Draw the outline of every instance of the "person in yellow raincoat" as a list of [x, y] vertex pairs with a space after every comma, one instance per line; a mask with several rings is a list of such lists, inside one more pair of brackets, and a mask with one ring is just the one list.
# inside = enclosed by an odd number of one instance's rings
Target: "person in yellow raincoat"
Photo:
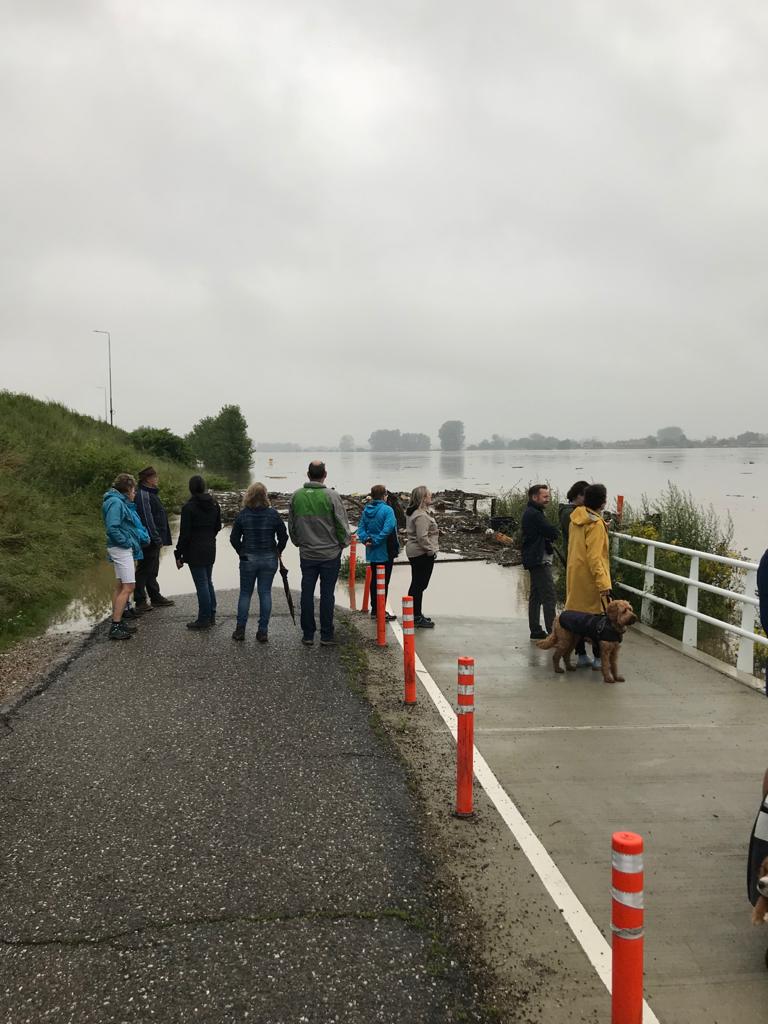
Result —
[[[570, 517], [566, 582], [566, 610], [597, 614], [603, 613], [603, 601], [610, 598], [611, 586], [608, 534], [607, 528], [601, 514], [607, 502], [607, 491], [603, 484], [591, 484], [586, 488], [583, 505], [575, 508]], [[595, 663], [599, 666], [599, 651], [594, 651]]]

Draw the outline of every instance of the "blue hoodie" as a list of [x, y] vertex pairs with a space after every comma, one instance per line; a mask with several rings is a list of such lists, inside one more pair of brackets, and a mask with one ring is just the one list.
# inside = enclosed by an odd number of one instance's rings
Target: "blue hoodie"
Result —
[[139, 519], [134, 503], [129, 501], [126, 495], [112, 488], [103, 495], [102, 513], [106, 531], [107, 546], [131, 549], [136, 560], [143, 559], [142, 544], [149, 544], [149, 535]]
[[394, 532], [395, 543], [397, 544], [396, 521], [394, 512], [390, 506], [382, 500], [376, 500], [368, 503], [363, 510], [357, 530], [358, 537], [361, 542], [370, 541], [370, 545], [366, 547], [366, 557], [368, 562], [377, 564], [386, 562], [390, 560], [387, 548], [387, 537]]

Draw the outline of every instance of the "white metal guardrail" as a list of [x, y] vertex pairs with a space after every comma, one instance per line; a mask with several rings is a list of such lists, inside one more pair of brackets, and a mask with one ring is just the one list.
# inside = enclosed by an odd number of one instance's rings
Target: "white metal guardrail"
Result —
[[[697, 647], [697, 622], [702, 621], [738, 636], [737, 668], [751, 675], [754, 671], [754, 643], [768, 646], [768, 638], [755, 632], [756, 608], [760, 607], [757, 595], [757, 563], [727, 557], [617, 532], [612, 532], [612, 558], [615, 563], [642, 570], [644, 574], [642, 590], [620, 582], [615, 585], [642, 598], [641, 621], [652, 625], [652, 604], [656, 603], [682, 612], [685, 616], [682, 641], [685, 646]], [[743, 594], [715, 586], [699, 580], [700, 561], [721, 563], [738, 569], [745, 573]], [[700, 589], [739, 602], [742, 608], [740, 626], [706, 615], [698, 610], [698, 596]], [[655, 549], [667, 550], [690, 557], [689, 576], [683, 576], [655, 567]], [[656, 576], [688, 585], [685, 606], [653, 594], [654, 580]], [[647, 552], [645, 563], [636, 562], [619, 556], [621, 541], [645, 545]]]

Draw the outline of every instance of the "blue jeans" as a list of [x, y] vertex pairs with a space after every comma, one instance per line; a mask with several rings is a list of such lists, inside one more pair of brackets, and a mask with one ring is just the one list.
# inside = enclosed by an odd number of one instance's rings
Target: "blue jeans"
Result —
[[216, 611], [216, 596], [212, 581], [212, 565], [207, 566], [189, 566], [197, 593], [199, 607], [198, 612], [198, 621], [209, 621]]
[[240, 592], [237, 610], [237, 625], [246, 627], [254, 586], [256, 583], [259, 602], [259, 619], [258, 628], [261, 633], [267, 633], [272, 607], [272, 583], [278, 567], [278, 559], [276, 554], [268, 552], [240, 556]]
[[341, 554], [336, 557], [326, 560], [300, 560], [302, 576], [301, 589], [301, 609], [300, 620], [304, 638], [313, 640], [316, 629], [314, 610], [314, 594], [318, 578], [320, 582], [320, 625], [321, 639], [332, 639], [334, 634], [334, 626], [333, 622], [335, 602], [334, 591], [340, 570]]

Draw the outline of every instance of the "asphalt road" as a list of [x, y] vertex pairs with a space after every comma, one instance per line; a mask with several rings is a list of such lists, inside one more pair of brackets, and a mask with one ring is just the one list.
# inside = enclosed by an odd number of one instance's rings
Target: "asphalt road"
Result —
[[189, 596], [142, 619], [139, 636], [122, 644], [106, 641], [104, 630], [52, 686], [23, 706], [0, 734], [0, 1020], [8, 1024], [175, 1021], [351, 1022], [483, 1020], [477, 984], [448, 939], [436, 936], [439, 884], [423, 848], [417, 807], [400, 764], [370, 726], [370, 706], [349, 686], [359, 668], [359, 642], [348, 631], [341, 649], [303, 648], [277, 591], [269, 645], [257, 645], [253, 621], [245, 645], [231, 641], [235, 594], [220, 594], [220, 624], [210, 633], [192, 634], [183, 627], [194, 607]]

